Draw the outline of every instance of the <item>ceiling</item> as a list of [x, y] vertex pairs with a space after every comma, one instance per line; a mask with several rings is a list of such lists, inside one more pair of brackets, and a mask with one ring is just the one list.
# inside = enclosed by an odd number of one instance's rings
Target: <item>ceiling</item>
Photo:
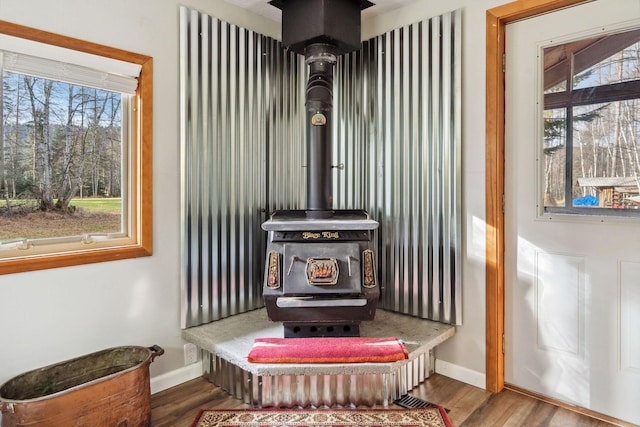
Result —
[[[281, 22], [281, 11], [275, 7], [269, 4], [269, 0], [224, 0], [234, 5], [248, 10], [256, 14], [260, 15], [277, 22]], [[362, 17], [363, 19], [396, 9], [400, 8], [408, 4], [415, 2], [417, 0], [371, 0], [374, 4], [374, 5], [362, 11]]]

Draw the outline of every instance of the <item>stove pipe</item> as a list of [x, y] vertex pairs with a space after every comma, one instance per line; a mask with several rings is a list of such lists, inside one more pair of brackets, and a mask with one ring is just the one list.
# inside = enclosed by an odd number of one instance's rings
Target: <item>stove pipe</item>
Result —
[[324, 43], [316, 43], [308, 46], [305, 50], [305, 59], [309, 69], [309, 77], [306, 89], [307, 149], [307, 216], [312, 217], [323, 217], [330, 216], [333, 202], [332, 185], [332, 142], [333, 78], [333, 67], [336, 62], [337, 50], [336, 46]]

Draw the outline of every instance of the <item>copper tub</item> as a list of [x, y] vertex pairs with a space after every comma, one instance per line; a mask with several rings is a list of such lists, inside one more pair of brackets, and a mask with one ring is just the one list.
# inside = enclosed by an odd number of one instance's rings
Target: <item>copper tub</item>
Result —
[[164, 350], [157, 346], [149, 347], [128, 346], [108, 349], [24, 373], [8, 381], [0, 387], [0, 411], [2, 415], [2, 427], [31, 426], [107, 426], [128, 427], [149, 426], [151, 417], [149, 364], [158, 356], [163, 354]]

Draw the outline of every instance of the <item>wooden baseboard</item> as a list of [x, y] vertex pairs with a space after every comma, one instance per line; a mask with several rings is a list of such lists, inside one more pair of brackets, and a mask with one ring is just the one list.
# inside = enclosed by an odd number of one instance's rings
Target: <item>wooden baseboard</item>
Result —
[[560, 407], [589, 417], [595, 419], [622, 427], [637, 427], [636, 425], [584, 408], [570, 404], [536, 393], [526, 390], [510, 384], [505, 384], [505, 388], [514, 392]]

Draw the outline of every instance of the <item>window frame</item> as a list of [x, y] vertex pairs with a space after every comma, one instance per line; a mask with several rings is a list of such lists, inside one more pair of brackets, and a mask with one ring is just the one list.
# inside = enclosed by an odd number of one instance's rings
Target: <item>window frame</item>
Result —
[[136, 93], [132, 100], [133, 106], [131, 118], [131, 127], [135, 130], [129, 142], [130, 147], [128, 161], [121, 166], [131, 184], [129, 190], [131, 203], [124, 213], [130, 222], [127, 243], [118, 238], [111, 242], [107, 241], [98, 246], [87, 249], [78, 249], [76, 245], [52, 245], [44, 251], [40, 245], [37, 253], [0, 259], [0, 275], [7, 274], [94, 263], [148, 256], [152, 255], [153, 224], [152, 219], [152, 116], [153, 89], [152, 84], [153, 62], [152, 57], [94, 43], [0, 20], [0, 33], [36, 42], [141, 65]]

